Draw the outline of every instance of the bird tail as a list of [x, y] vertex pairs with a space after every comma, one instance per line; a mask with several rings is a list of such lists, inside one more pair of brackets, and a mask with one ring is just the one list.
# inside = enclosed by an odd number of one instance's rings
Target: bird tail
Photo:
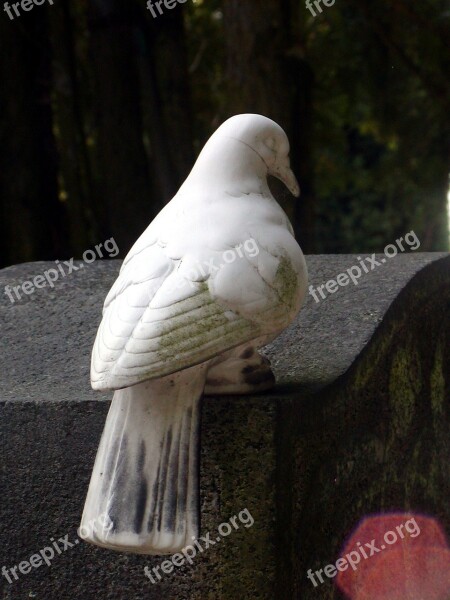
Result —
[[115, 392], [107, 418], [96, 458], [79, 531], [81, 537], [87, 541], [110, 549], [145, 554], [169, 554], [179, 551], [199, 535], [199, 461], [200, 405], [206, 377], [206, 365], [200, 365], [161, 379], [145, 382]]

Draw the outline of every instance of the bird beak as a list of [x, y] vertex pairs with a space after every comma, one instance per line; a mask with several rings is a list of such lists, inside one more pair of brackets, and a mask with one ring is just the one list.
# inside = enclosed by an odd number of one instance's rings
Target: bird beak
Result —
[[296, 197], [300, 197], [300, 187], [298, 182], [290, 166], [282, 166], [273, 171], [273, 175], [283, 182], [292, 194]]

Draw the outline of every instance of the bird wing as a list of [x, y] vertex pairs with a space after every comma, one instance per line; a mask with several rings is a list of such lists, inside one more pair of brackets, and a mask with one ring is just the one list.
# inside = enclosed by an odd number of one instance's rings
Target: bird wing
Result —
[[[103, 315], [94, 346], [91, 365], [91, 381], [94, 389], [117, 389], [130, 386], [146, 380], [167, 375], [210, 359], [238, 345], [284, 328], [298, 311], [301, 292], [298, 285], [304, 263], [302, 254], [290, 232], [285, 226], [254, 224], [253, 229], [239, 234], [229, 232], [227, 244], [223, 235], [223, 224], [219, 229], [216, 210], [215, 226], [208, 229], [208, 212], [204, 211], [200, 222], [185, 214], [170, 215], [163, 227], [155, 221], [136, 243], [125, 260], [120, 273], [105, 301]], [[260, 241], [257, 254], [244, 252], [245, 243], [253, 235], [252, 241], [272, 239], [270, 247]], [[155, 234], [163, 229], [165, 236]], [[194, 243], [200, 238], [203, 243]]]

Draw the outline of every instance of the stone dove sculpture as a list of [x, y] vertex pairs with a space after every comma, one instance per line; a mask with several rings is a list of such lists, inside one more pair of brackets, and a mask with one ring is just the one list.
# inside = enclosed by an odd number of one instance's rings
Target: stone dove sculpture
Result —
[[[281, 180], [296, 197], [300, 188], [290, 167], [288, 138], [280, 126], [261, 115], [245, 114], [229, 118], [208, 140], [185, 183], [139, 238], [124, 261], [118, 277], [107, 296], [92, 355], [91, 372], [92, 387], [97, 390], [115, 390], [95, 462], [81, 523], [87, 541], [111, 549], [146, 554], [167, 554], [179, 551], [199, 535], [199, 443], [200, 401], [203, 394], [245, 394], [270, 388], [275, 383], [268, 361], [256, 351], [273, 339], [293, 321], [301, 306], [307, 286], [307, 268], [289, 220], [272, 195], [266, 182], [269, 174]], [[92, 527], [101, 518], [109, 527]]]

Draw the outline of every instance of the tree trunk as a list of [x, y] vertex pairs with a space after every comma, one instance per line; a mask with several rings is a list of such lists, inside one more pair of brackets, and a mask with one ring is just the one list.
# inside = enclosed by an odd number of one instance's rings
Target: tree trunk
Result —
[[114, 236], [122, 254], [126, 253], [148, 223], [154, 217], [159, 200], [150, 177], [143, 137], [143, 122], [138, 67], [136, 56], [139, 32], [134, 25], [134, 4], [126, 4], [124, 0], [114, 0], [106, 4], [98, 0], [93, 0], [89, 5], [89, 47], [93, 78], [93, 136], [95, 163], [95, 202], [99, 208], [100, 225], [104, 236]]
[[291, 142], [292, 166], [299, 178], [303, 197], [295, 204], [280, 197], [276, 187], [274, 190], [284, 208], [293, 219], [297, 236], [305, 252], [311, 252], [314, 248], [314, 235], [312, 147], [312, 98], [313, 74], [304, 57], [302, 25], [297, 14], [299, 8], [289, 1], [277, 0], [256, 0], [251, 3], [241, 3], [236, 0], [224, 0], [224, 18], [228, 81], [229, 115], [245, 112], [260, 113], [278, 122], [285, 130]]
[[142, 21], [145, 25], [145, 53], [141, 62], [141, 69], [144, 104], [145, 128], [148, 135], [150, 156], [160, 191], [162, 204], [171, 199], [189, 173], [194, 161], [193, 142], [193, 122], [189, 78], [187, 61], [186, 34], [183, 21], [183, 8], [180, 4], [176, 10], [167, 10], [155, 20], [147, 10], [146, 18]]
[[51, 92], [52, 88], [51, 61], [46, 10], [41, 8], [33, 14], [33, 19], [23, 15], [12, 24], [4, 14], [0, 20], [0, 38], [4, 45], [0, 60], [0, 76], [2, 83], [0, 145], [3, 151], [0, 180], [0, 266], [39, 259], [43, 260], [67, 254], [65, 227], [65, 211], [58, 198], [57, 167], [57, 158], [52, 126]]
[[88, 60], [84, 46], [77, 41], [85, 35], [85, 13], [83, 8], [68, 2], [55, 6], [50, 15], [51, 23], [51, 36], [53, 48], [54, 92], [54, 105], [58, 148], [60, 159], [61, 194], [67, 207], [69, 218], [69, 235], [71, 251], [76, 256], [81, 256], [84, 251], [100, 240], [105, 233], [94, 197], [91, 158], [87, 147], [92, 140], [88, 128], [89, 116], [85, 88], [89, 89], [88, 82], [82, 79], [82, 73], [86, 76]]

